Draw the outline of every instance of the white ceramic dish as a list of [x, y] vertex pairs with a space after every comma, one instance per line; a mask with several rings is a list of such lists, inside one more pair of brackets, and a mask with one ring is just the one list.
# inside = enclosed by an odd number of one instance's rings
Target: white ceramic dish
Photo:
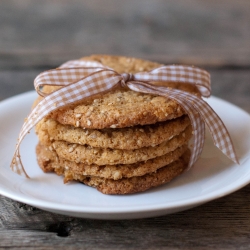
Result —
[[35, 151], [35, 147], [37, 139], [34, 133], [29, 134], [25, 139], [21, 147], [21, 154], [25, 168], [32, 179], [26, 179], [12, 172], [9, 167], [17, 137], [25, 117], [26, 117], [36, 96], [35, 92], [28, 92], [0, 102], [0, 194], [15, 200], [49, 211], [62, 214], [79, 217], [101, 219], [131, 219], [158, 216], [188, 209], [229, 194], [241, 188], [250, 182], [250, 115], [233, 105], [217, 98], [213, 97], [207, 99], [209, 103], [219, 115], [226, 125], [233, 139], [240, 161], [241, 165], [236, 165], [226, 158], [220, 151], [215, 148], [209, 135], [207, 137], [204, 150], [201, 157], [192, 169], [177, 178], [168, 184], [150, 190], [146, 192], [131, 195], [119, 196], [104, 195], [92, 188], [79, 183], [63, 184], [62, 178], [54, 174], [45, 174], [41, 171], [36, 162]]

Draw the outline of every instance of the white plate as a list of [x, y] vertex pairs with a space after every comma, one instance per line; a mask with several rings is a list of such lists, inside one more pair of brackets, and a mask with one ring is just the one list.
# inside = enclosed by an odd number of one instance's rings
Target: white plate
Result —
[[27, 135], [21, 147], [21, 152], [24, 165], [31, 179], [26, 179], [12, 172], [9, 167], [14, 150], [17, 137], [22, 124], [30, 109], [32, 103], [36, 96], [35, 92], [28, 92], [6, 100], [0, 103], [0, 194], [15, 200], [49, 211], [72, 216], [88, 218], [105, 219], [128, 219], [158, 216], [188, 209], [229, 194], [241, 188], [250, 182], [250, 115], [233, 105], [214, 97], [209, 98], [208, 102], [220, 116], [226, 125], [232, 137], [239, 157], [241, 165], [236, 165], [226, 158], [220, 151], [215, 148], [209, 135], [207, 137], [204, 150], [201, 157], [192, 169], [177, 178], [168, 184], [150, 190], [142, 193], [129, 195], [119, 196], [104, 195], [92, 188], [79, 183], [63, 184], [63, 179], [54, 174], [45, 174], [41, 171], [36, 162], [35, 151], [35, 147], [37, 139], [34, 133]]

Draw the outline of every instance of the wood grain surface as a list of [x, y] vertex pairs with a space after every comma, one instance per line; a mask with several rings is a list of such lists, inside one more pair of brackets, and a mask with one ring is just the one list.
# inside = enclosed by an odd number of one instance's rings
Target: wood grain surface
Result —
[[58, 215], [42, 211], [38, 209], [12, 201], [7, 198], [1, 198], [0, 209], [5, 212], [1, 215], [1, 226], [0, 233], [1, 237], [0, 246], [23, 249], [55, 249], [55, 247], [62, 249], [174, 249], [223, 249], [227, 250], [240, 249], [249, 249], [250, 242], [249, 241], [250, 234], [249, 229], [250, 220], [249, 216], [250, 208], [250, 203], [247, 197], [249, 197], [250, 188], [249, 186], [228, 196], [187, 211], [161, 217], [135, 220], [122, 220], [118, 221], [98, 220], [81, 219]]
[[[250, 1], [246, 0], [209, 1], [185, 0], [139, 0], [135, 1], [95, 0], [88, 1], [72, 0], [43, 0], [1, 0], [0, 5], [0, 101], [20, 93], [33, 89], [33, 80], [37, 74], [44, 70], [56, 67], [65, 61], [94, 53], [120, 54], [145, 58], [165, 63], [186, 63], [203, 67], [211, 73], [212, 81], [212, 94], [233, 103], [250, 113]], [[186, 211], [160, 217], [135, 220], [121, 220], [115, 221], [82, 219], [46, 212], [34, 207], [0, 196], [0, 249], [168, 249], [174, 250], [235, 249], [250, 249], [250, 186], [248, 185], [237, 192], [195, 208]]]
[[0, 49], [0, 68], [6, 68], [33, 67], [57, 65], [66, 60], [94, 53], [120, 54], [146, 58], [167, 63], [191, 63], [202, 65], [234, 65], [246, 67], [250, 65], [250, 53], [249, 49], [250, 33], [250, 0], [222, 0], [218, 1], [176, 0], [165, 1], [161, 0], [128, 0], [124, 1], [108, 0], [93, 0], [89, 1], [71, 0], [54, 1], [46, 0], [26, 0], [22, 1], [16, 0], [1, 0], [0, 5], [0, 32], [1, 36]]

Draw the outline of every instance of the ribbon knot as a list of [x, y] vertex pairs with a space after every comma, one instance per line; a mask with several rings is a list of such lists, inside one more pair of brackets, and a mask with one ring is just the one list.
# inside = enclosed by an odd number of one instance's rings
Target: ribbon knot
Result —
[[130, 82], [128, 81], [133, 81], [134, 79], [134, 75], [130, 73], [123, 73], [121, 74], [123, 79], [122, 81], [122, 85], [124, 83]]
[[[192, 152], [189, 164], [189, 168], [193, 165], [201, 154], [204, 145], [205, 135], [205, 123], [211, 134], [215, 145], [228, 157], [233, 161], [239, 163], [229, 134], [223, 122], [209, 105], [199, 96], [177, 89], [171, 89], [167, 87], [159, 86], [154, 85], [154, 82], [167, 82], [186, 83], [196, 85], [202, 95], [206, 97], [210, 95], [210, 74], [204, 70], [197, 68], [188, 66], [176, 65], [162, 66], [149, 72], [141, 72], [134, 74], [125, 73], [121, 74], [99, 63], [80, 60], [76, 60], [67, 62], [60, 67], [53, 70], [46, 71], [37, 76], [34, 82], [35, 88], [40, 95], [44, 97], [32, 111], [22, 126], [11, 165], [11, 169], [18, 174], [24, 174], [28, 177], [23, 166], [19, 152], [20, 144], [27, 133], [42, 119], [55, 109], [100, 93], [110, 91], [119, 84], [132, 90], [138, 92], [162, 96], [166, 98], [174, 99], [187, 113], [191, 122], [194, 136]], [[44, 85], [60, 86], [59, 89], [49, 94], [43, 93], [42, 88]]]

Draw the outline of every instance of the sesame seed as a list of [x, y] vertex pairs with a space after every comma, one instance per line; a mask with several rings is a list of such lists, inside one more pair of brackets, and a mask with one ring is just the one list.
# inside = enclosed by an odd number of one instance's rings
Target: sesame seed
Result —
[[114, 124], [109, 127], [111, 128], [116, 128], [117, 126], [118, 125]]
[[90, 120], [87, 120], [87, 124], [89, 127], [92, 123]]
[[75, 114], [76, 119], [77, 118], [79, 118], [83, 115], [81, 114]]
[[144, 132], [144, 129], [139, 129], [140, 132]]
[[78, 121], [76, 121], [76, 127], [79, 127], [80, 126], [80, 122]]
[[74, 147], [70, 147], [68, 151], [70, 153], [74, 151]]
[[116, 171], [114, 174], [114, 180], [119, 180], [117, 179], [121, 178], [121, 175], [119, 171]]
[[86, 114], [86, 116], [91, 116], [89, 115], [93, 112], [90, 110], [88, 110]]

